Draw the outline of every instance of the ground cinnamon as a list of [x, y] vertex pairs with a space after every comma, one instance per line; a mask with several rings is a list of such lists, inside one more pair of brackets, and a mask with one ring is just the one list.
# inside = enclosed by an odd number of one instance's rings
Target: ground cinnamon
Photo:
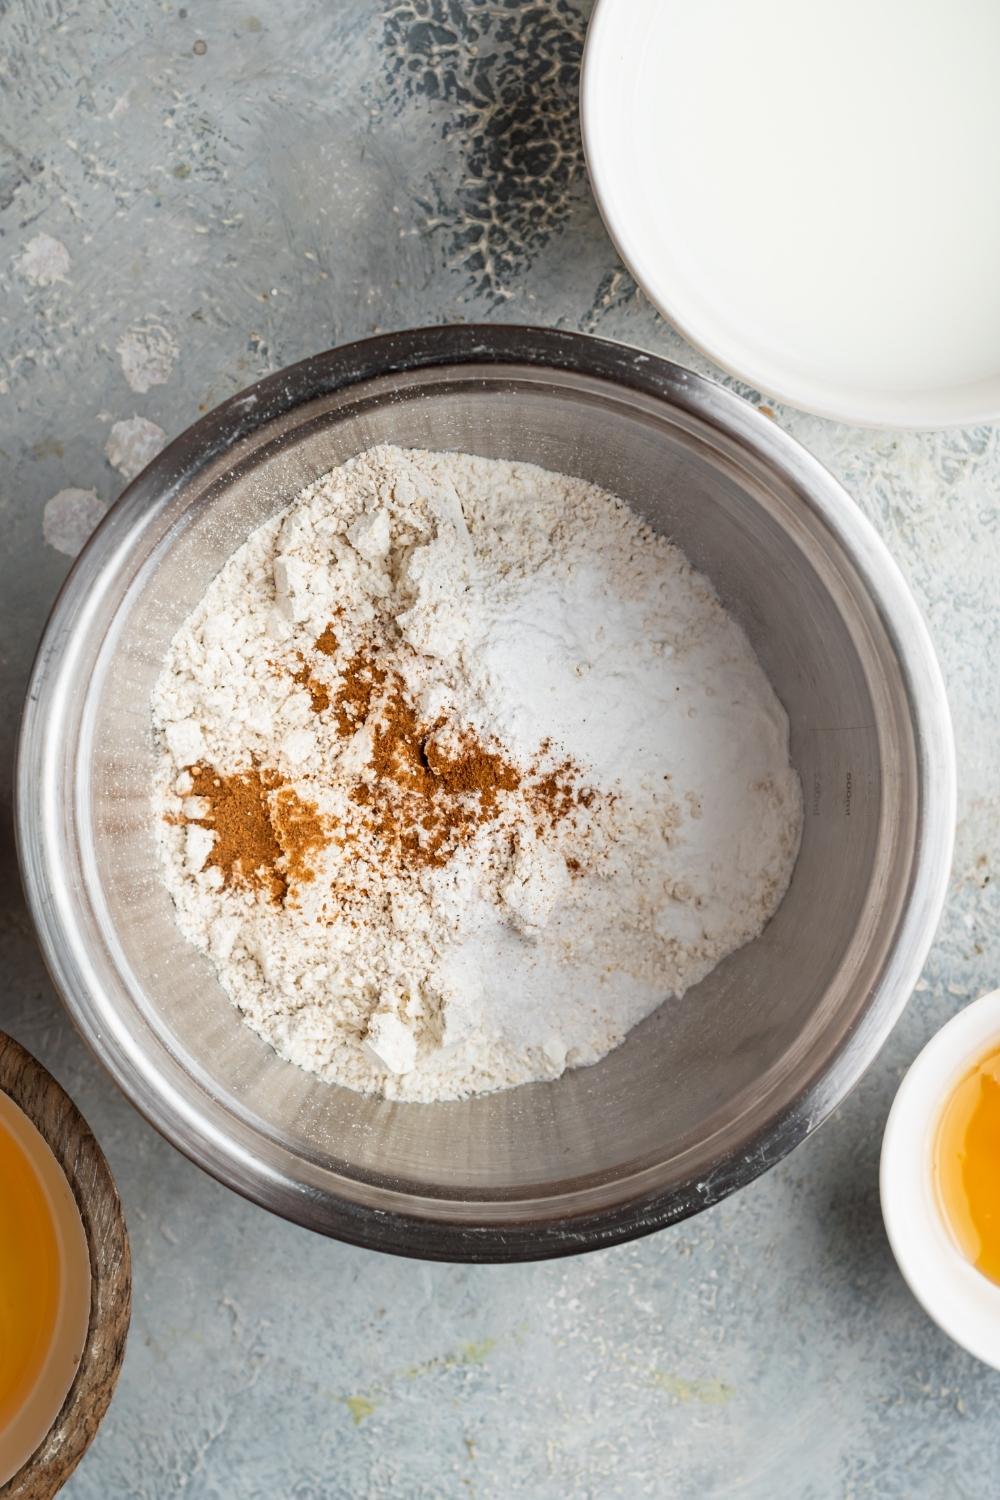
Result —
[[365, 722], [371, 710], [373, 701], [384, 685], [387, 675], [374, 658], [364, 651], [358, 651], [345, 665], [342, 672], [342, 681], [334, 699], [334, 710], [336, 715], [338, 731], [342, 736], [350, 735]]
[[313, 676], [307, 665], [303, 664], [300, 670], [293, 674], [293, 680], [298, 684], [305, 687], [309, 695], [312, 711], [317, 714], [323, 713], [330, 706], [330, 691], [326, 684]]
[[[578, 770], [569, 759], [550, 769], [521, 771], [496, 744], [485, 744], [471, 729], [448, 735], [444, 721], [426, 724], [410, 700], [403, 679], [372, 648], [361, 648], [340, 667], [340, 684], [333, 693], [302, 655], [292, 679], [307, 690], [314, 713], [322, 714], [332, 707], [338, 734], [347, 738], [367, 722], [371, 736], [370, 773], [356, 780], [347, 792], [357, 815], [336, 833], [339, 844], [373, 843], [380, 858], [410, 867], [443, 865], [479, 828], [501, 816], [505, 798], [520, 793], [540, 836], [582, 806], [589, 807], [596, 793], [580, 787]], [[184, 819], [213, 830], [216, 838], [207, 863], [220, 869], [226, 883], [258, 888], [272, 901], [288, 904], [293, 886], [314, 879], [317, 856], [331, 840], [330, 822], [275, 771], [255, 766], [226, 778], [201, 765], [190, 769], [194, 795], [206, 801], [205, 817]], [[337, 656], [341, 647], [330, 623], [314, 643], [320, 655]], [[539, 760], [552, 759], [548, 740], [540, 747]]]
[[456, 753], [448, 754], [432, 741], [425, 751], [430, 770], [442, 791], [449, 796], [478, 795], [481, 812], [487, 816], [496, 808], [498, 791], [515, 791], [521, 784], [521, 774], [496, 751], [484, 748], [470, 732], [461, 739]]
[[315, 642], [315, 647], [321, 654], [332, 657], [339, 652], [339, 641], [333, 629], [332, 623], [329, 623]]
[[579, 794], [572, 784], [575, 770], [569, 761], [536, 781], [528, 780], [497, 746], [484, 744], [472, 730], [448, 737], [443, 723], [425, 724], [410, 701], [402, 678], [363, 653], [357, 653], [346, 669], [343, 708], [350, 704], [352, 730], [367, 719], [372, 736], [371, 776], [358, 780], [349, 792], [364, 830], [373, 838], [383, 859], [397, 858], [409, 866], [440, 866], [482, 826], [500, 816], [504, 796], [521, 791], [539, 822], [550, 828], [579, 805]]
[[580, 790], [575, 785], [577, 773], [572, 761], [565, 760], [560, 765], [540, 776], [531, 786], [529, 799], [535, 814], [551, 825], [562, 820], [578, 805], [591, 805], [583, 800], [588, 794], [586, 789]]
[[286, 784], [276, 790], [269, 802], [271, 823], [283, 857], [282, 869], [287, 881], [292, 884], [314, 880], [313, 857], [325, 847], [328, 841], [328, 821], [320, 815], [315, 804], [302, 799], [293, 787]]
[[208, 766], [189, 767], [193, 795], [208, 804], [204, 816], [183, 819], [211, 830], [216, 836], [205, 864], [220, 869], [226, 884], [257, 888], [276, 904], [286, 901], [290, 883], [314, 878], [308, 859], [326, 843], [325, 828], [314, 804], [304, 801], [276, 772], [254, 766], [230, 776], [220, 776]]

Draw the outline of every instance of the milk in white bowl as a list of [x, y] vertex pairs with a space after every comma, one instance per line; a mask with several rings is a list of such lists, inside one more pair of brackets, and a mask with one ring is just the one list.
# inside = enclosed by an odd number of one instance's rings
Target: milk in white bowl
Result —
[[909, 427], [1000, 416], [1000, 5], [990, 0], [840, 0], [834, 6], [811, 0], [698, 0], [600, 0], [588, 41], [583, 94], [585, 142], [598, 201], [623, 257], [654, 301], [695, 343], [763, 391], [842, 419]]

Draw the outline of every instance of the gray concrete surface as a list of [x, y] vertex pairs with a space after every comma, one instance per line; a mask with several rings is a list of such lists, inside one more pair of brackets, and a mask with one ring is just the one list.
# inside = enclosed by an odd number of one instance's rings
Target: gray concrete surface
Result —
[[[208, 1180], [146, 1127], [81, 1049], [41, 968], [19, 892], [10, 832], [9, 775], [17, 714], [35, 642], [74, 546], [124, 482], [104, 454], [113, 424], [140, 416], [170, 435], [253, 378], [342, 339], [415, 323], [478, 318], [547, 322], [624, 339], [716, 374], [651, 311], [619, 266], [587, 193], [574, 98], [587, 6], [573, 0], [163, 0], [10, 0], [0, 7], [0, 744], [4, 770], [0, 939], [0, 1022], [41, 1057], [75, 1096], [102, 1140], [126, 1201], [135, 1258], [135, 1316], [120, 1390], [96, 1443], [66, 1492], [74, 1500], [179, 1496], [308, 1500], [347, 1497], [792, 1497], [981, 1497], [996, 1493], [1000, 1466], [1000, 1379], [955, 1349], [926, 1321], [895, 1272], [880, 1224], [875, 1170], [882, 1123], [898, 1077], [928, 1035], [968, 1000], [1000, 980], [998, 884], [1000, 667], [1000, 434], [994, 429], [903, 436], [846, 429], [775, 406], [776, 417], [840, 476], [893, 549], [929, 617], [948, 679], [959, 746], [961, 794], [957, 855], [947, 914], [919, 990], [879, 1061], [835, 1118], [779, 1168], [708, 1215], [640, 1243], [564, 1263], [507, 1269], [419, 1266], [328, 1243], [267, 1217]], [[947, 211], [947, 183], [928, 182], [928, 214]], [[767, 142], [747, 142], [748, 163], [766, 158]]]

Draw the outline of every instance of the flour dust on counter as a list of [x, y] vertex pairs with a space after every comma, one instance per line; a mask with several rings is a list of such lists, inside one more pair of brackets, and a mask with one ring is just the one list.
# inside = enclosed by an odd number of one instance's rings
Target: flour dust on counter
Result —
[[235, 551], [173, 641], [152, 699], [159, 752], [153, 803], [164, 874], [183, 934], [208, 957], [245, 1020], [283, 1056], [333, 1082], [403, 1100], [443, 1100], [549, 1078], [601, 1058], [659, 1004], [684, 993], [733, 950], [758, 935], [782, 899], [798, 849], [802, 794], [788, 757], [788, 721], [743, 632], [678, 549], [649, 529], [624, 503], [586, 481], [514, 462], [378, 446], [317, 480]]

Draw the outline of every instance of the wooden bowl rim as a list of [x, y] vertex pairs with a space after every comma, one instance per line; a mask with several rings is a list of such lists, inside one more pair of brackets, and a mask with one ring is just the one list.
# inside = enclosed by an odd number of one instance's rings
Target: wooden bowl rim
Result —
[[0, 1489], [0, 1500], [50, 1500], [66, 1481], [90, 1445], [111, 1400], [122, 1363], [131, 1310], [131, 1260], [127, 1230], [118, 1192], [101, 1148], [77, 1107], [48, 1071], [19, 1043], [0, 1031], [0, 1089], [18, 1106], [43, 1136], [68, 1181], [81, 1216], [88, 1247], [91, 1277], [91, 1304], [84, 1349], [76, 1375], [49, 1432], [19, 1470]]

